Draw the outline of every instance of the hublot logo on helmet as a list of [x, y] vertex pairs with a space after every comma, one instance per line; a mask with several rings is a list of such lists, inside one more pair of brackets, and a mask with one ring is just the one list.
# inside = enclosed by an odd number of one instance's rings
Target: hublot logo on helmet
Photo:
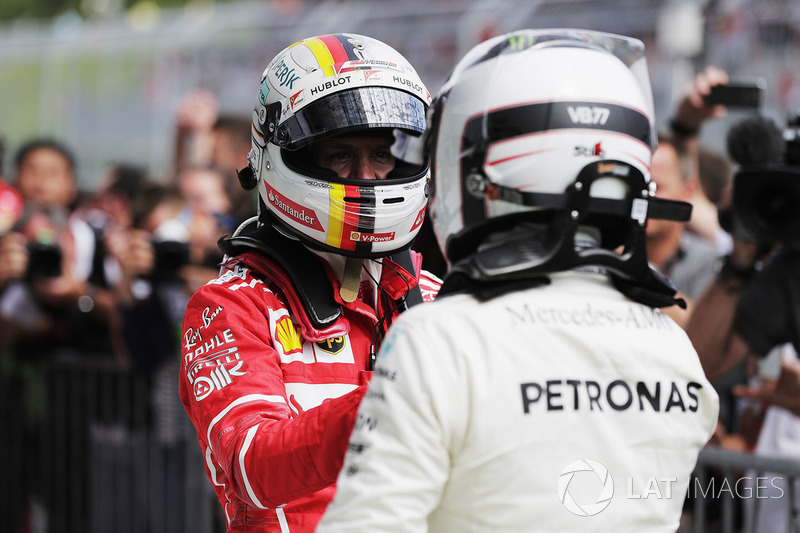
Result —
[[417, 92], [421, 93], [423, 89], [419, 84], [415, 83], [409, 79], [398, 76], [393, 76], [392, 78], [393, 82], [406, 86]]
[[343, 85], [350, 82], [351, 76], [343, 76], [333, 80], [324, 82], [324, 83], [310, 89], [310, 93], [312, 96], [316, 94], [332, 88]]

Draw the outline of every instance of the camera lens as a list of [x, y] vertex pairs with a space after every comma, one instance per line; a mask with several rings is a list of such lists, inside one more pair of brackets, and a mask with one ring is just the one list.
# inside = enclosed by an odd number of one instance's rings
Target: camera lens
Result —
[[[781, 230], [792, 223], [796, 215], [797, 209], [800, 205], [796, 196], [797, 191], [786, 182], [773, 181], [772, 183], [765, 183], [756, 192], [755, 196], [752, 200], [756, 210], [755, 215], [762, 220], [759, 226], [763, 226], [765, 230], [772, 229]], [[758, 223], [757, 219], [753, 221]]]
[[748, 235], [759, 242], [790, 241], [797, 240], [800, 234], [800, 176], [791, 172], [775, 170], [767, 170], [755, 173], [744, 173], [743, 179], [737, 180], [734, 201], [736, 214], [741, 220], [741, 225]]

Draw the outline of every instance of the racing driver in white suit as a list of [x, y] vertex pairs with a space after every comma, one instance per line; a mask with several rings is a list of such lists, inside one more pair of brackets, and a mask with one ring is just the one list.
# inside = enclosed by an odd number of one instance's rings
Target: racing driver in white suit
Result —
[[647, 218], [687, 220], [689, 205], [657, 198], [648, 173], [654, 135], [652, 99], [642, 42], [631, 38], [580, 30], [525, 30], [497, 37], [477, 46], [458, 64], [431, 107], [427, 147], [433, 161], [432, 221], [451, 267], [438, 298], [430, 305], [416, 307], [396, 321], [379, 353], [375, 375], [361, 405], [336, 494], [317, 531], [562, 532], [566, 531], [663, 532], [677, 530], [691, 472], [717, 421], [718, 400], [684, 331], [659, 309], [677, 304], [674, 287], [647, 264], [644, 241]]

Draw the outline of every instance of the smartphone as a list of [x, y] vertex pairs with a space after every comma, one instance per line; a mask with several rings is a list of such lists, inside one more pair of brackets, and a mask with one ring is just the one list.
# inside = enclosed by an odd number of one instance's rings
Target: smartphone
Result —
[[759, 358], [756, 362], [756, 373], [758, 378], [766, 379], [777, 380], [780, 374], [781, 365], [783, 350], [783, 346], [777, 346], [770, 351], [765, 357]]
[[713, 86], [709, 95], [704, 98], [707, 105], [723, 105], [727, 107], [745, 108], [756, 109], [760, 107], [763, 98], [763, 94], [767, 84], [763, 78], [759, 78], [751, 81], [733, 81], [727, 84]]

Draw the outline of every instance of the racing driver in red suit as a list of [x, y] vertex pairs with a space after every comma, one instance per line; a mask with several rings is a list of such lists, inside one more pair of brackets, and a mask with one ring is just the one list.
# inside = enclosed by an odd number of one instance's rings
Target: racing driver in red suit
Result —
[[291, 45], [275, 57], [263, 73], [252, 125], [252, 149], [239, 178], [244, 188], [259, 188], [259, 214], [219, 244], [226, 255], [221, 275], [198, 290], [188, 304], [183, 324], [180, 397], [196, 428], [209, 478], [224, 510], [228, 532], [313, 532], [332, 496], [352, 428], [370, 421], [356, 420], [357, 407], [364, 394], [378, 345], [395, 317], [409, 306], [433, 299], [441, 282], [421, 269], [421, 257], [409, 249], [423, 221], [427, 199], [428, 163], [404, 158], [424, 132], [429, 93], [411, 65], [396, 50], [374, 39], [352, 33], [312, 37]]

